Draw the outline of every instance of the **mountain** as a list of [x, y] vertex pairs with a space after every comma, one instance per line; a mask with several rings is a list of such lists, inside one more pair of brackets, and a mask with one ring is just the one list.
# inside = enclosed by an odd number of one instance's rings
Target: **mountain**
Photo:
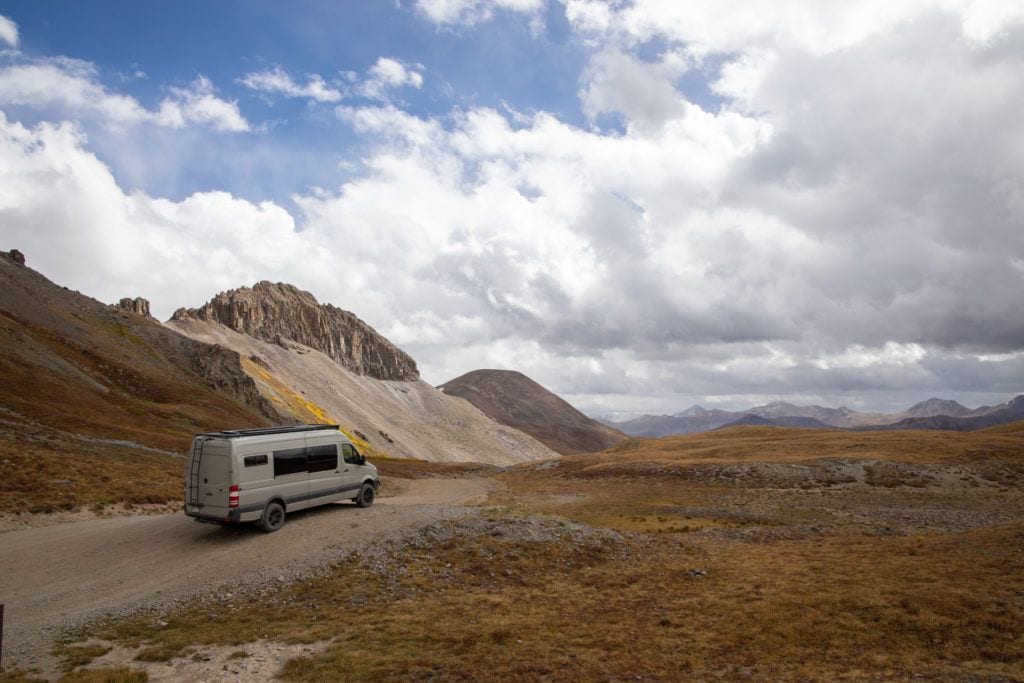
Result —
[[281, 413], [301, 422], [337, 422], [351, 436], [386, 455], [437, 461], [469, 461], [506, 465], [533, 459], [557, 457], [556, 453], [523, 432], [497, 423], [468, 402], [448, 395], [419, 379], [415, 361], [355, 315], [316, 300], [314, 296], [291, 285], [262, 282], [250, 288], [245, 287], [216, 295], [211, 302], [196, 309], [179, 309], [166, 325], [192, 338], [234, 350], [241, 355], [243, 367], [261, 392]]
[[606, 424], [631, 436], [658, 437], [680, 434], [686, 434], [713, 430], [741, 417], [745, 413], [716, 410], [708, 410], [698, 413], [693, 408], [676, 415], [645, 415], [631, 420], [620, 422], [607, 422]]
[[979, 414], [975, 411], [967, 409], [967, 416], [957, 417], [945, 415], [935, 415], [927, 417], [909, 417], [889, 425], [873, 427], [870, 429], [879, 430], [928, 429], [963, 431], [973, 431], [1017, 421], [1024, 420], [1024, 395], [1019, 395], [1012, 400], [994, 407], [985, 407], [986, 412]]
[[255, 384], [242, 369], [240, 355], [225, 348], [198, 342], [165, 327], [149, 316], [145, 299], [128, 299], [113, 307], [59, 286], [25, 265], [24, 256], [15, 251], [0, 254], [0, 407], [7, 439], [20, 440], [30, 424], [33, 430], [43, 430], [56, 440], [56, 433], [131, 442], [151, 448], [183, 450], [197, 431], [267, 425], [286, 421], [258, 391]]
[[343, 367], [357, 374], [384, 380], [415, 380], [420, 377], [415, 361], [409, 356], [352, 313], [327, 304], [320, 304], [313, 295], [289, 284], [260, 281], [251, 288], [245, 287], [220, 293], [199, 309], [179, 309], [172, 317], [173, 322], [194, 319], [221, 324], [260, 340], [276, 343], [283, 338], [323, 352]]
[[594, 452], [604, 450], [624, 440], [626, 435], [584, 415], [567, 402], [520, 372], [503, 370], [484, 369], [472, 371], [437, 387], [446, 394], [464, 399], [498, 422], [529, 434], [552, 449], [562, 454]]
[[907, 418], [924, 418], [938, 416], [960, 417], [965, 416], [971, 413], [971, 409], [964, 406], [953, 400], [947, 400], [936, 398], [931, 398], [914, 405], [901, 414]]
[[770, 418], [748, 413], [742, 417], [717, 429], [721, 429], [737, 426], [791, 427], [813, 429], [829, 429], [833, 427], [813, 417], [793, 416], [783, 416]]
[[[794, 426], [819, 426], [864, 430], [879, 428], [916, 428], [961, 429], [960, 424], [951, 418], [978, 418], [992, 414], [1013, 415], [1012, 410], [1006, 414], [1007, 404], [969, 409], [954, 401], [934, 398], [918, 403], [903, 412], [891, 414], [855, 411], [845, 407], [800, 406], [785, 402], [775, 402], [738, 412], [705, 409], [697, 404], [678, 414], [657, 416], [647, 415], [623, 422], [605, 421], [607, 425], [617, 428], [631, 436], [658, 437], [707, 431], [735, 423], [744, 424], [769, 424], [742, 421], [748, 414], [768, 420], [782, 420]], [[803, 418], [821, 423], [810, 422], [800, 425], [794, 422], [793, 418]], [[918, 427], [898, 426], [905, 424], [923, 425]], [[935, 418], [930, 422], [920, 421]], [[962, 423], [968, 426], [974, 423]]]

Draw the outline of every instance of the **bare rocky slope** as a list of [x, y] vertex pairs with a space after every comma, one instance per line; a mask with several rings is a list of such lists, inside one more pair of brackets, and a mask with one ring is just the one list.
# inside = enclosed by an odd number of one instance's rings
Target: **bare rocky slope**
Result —
[[[197, 340], [231, 349], [241, 354], [245, 370], [277, 410], [300, 422], [336, 422], [349, 433], [385, 454], [435, 461], [478, 462], [501, 465], [557, 456], [555, 452], [521, 431], [496, 423], [466, 401], [447, 395], [419, 379], [414, 360], [353, 315], [338, 316], [340, 309], [318, 303], [314, 296], [289, 285], [261, 284], [216, 296], [212, 303], [191, 311], [178, 311], [167, 326]], [[282, 314], [287, 322], [273, 319]]]
[[114, 307], [57, 285], [27, 266], [21, 253], [0, 253], [0, 412], [8, 446], [26, 434], [17, 424], [43, 425], [62, 432], [109, 439], [122, 439], [162, 449], [183, 450], [195, 432], [213, 428], [260, 426], [284, 421], [242, 369], [238, 354], [225, 348], [208, 345], [176, 333], [146, 315], [148, 304], [139, 298]]
[[447, 394], [465, 399], [498, 422], [523, 431], [562, 454], [593, 452], [607, 449], [623, 441], [626, 435], [584, 415], [570, 404], [520, 372], [485, 369], [473, 371], [443, 384], [438, 387]]
[[294, 341], [324, 353], [345, 368], [357, 374], [384, 380], [417, 380], [419, 376], [416, 361], [352, 313], [327, 304], [320, 304], [313, 295], [289, 284], [261, 281], [251, 288], [245, 287], [220, 293], [199, 309], [178, 309], [171, 319], [175, 321], [197, 319], [221, 324], [260, 340], [276, 343], [283, 339]]

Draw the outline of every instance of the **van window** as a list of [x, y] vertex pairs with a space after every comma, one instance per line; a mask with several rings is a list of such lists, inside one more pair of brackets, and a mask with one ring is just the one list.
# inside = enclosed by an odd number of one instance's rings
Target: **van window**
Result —
[[268, 456], [265, 454], [261, 455], [245, 456], [244, 459], [244, 467], [250, 467], [264, 465], [268, 464]]
[[338, 467], [338, 461], [337, 444], [312, 446], [308, 448], [308, 472], [317, 472], [333, 470]]
[[342, 444], [345, 464], [359, 464], [359, 457], [354, 447], [350, 444]]
[[274, 477], [305, 472], [307, 468], [305, 448], [294, 448], [273, 451], [274, 471]]

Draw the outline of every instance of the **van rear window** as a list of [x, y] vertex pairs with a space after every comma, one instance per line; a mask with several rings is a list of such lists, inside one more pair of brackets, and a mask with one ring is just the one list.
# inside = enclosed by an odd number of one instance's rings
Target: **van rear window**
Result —
[[244, 467], [250, 467], [264, 465], [268, 464], [268, 456], [265, 454], [261, 455], [245, 456], [244, 459]]

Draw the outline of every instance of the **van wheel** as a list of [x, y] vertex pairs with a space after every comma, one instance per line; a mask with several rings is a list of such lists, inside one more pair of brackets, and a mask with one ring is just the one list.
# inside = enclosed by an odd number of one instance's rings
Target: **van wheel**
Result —
[[356, 503], [359, 507], [364, 508], [371, 506], [374, 500], [375, 494], [373, 486], [368, 483], [364, 483], [361, 488], [359, 494], [355, 499]]
[[273, 532], [279, 529], [283, 526], [285, 519], [285, 511], [282, 505], [277, 502], [271, 502], [266, 507], [259, 523], [260, 530], [268, 533]]

